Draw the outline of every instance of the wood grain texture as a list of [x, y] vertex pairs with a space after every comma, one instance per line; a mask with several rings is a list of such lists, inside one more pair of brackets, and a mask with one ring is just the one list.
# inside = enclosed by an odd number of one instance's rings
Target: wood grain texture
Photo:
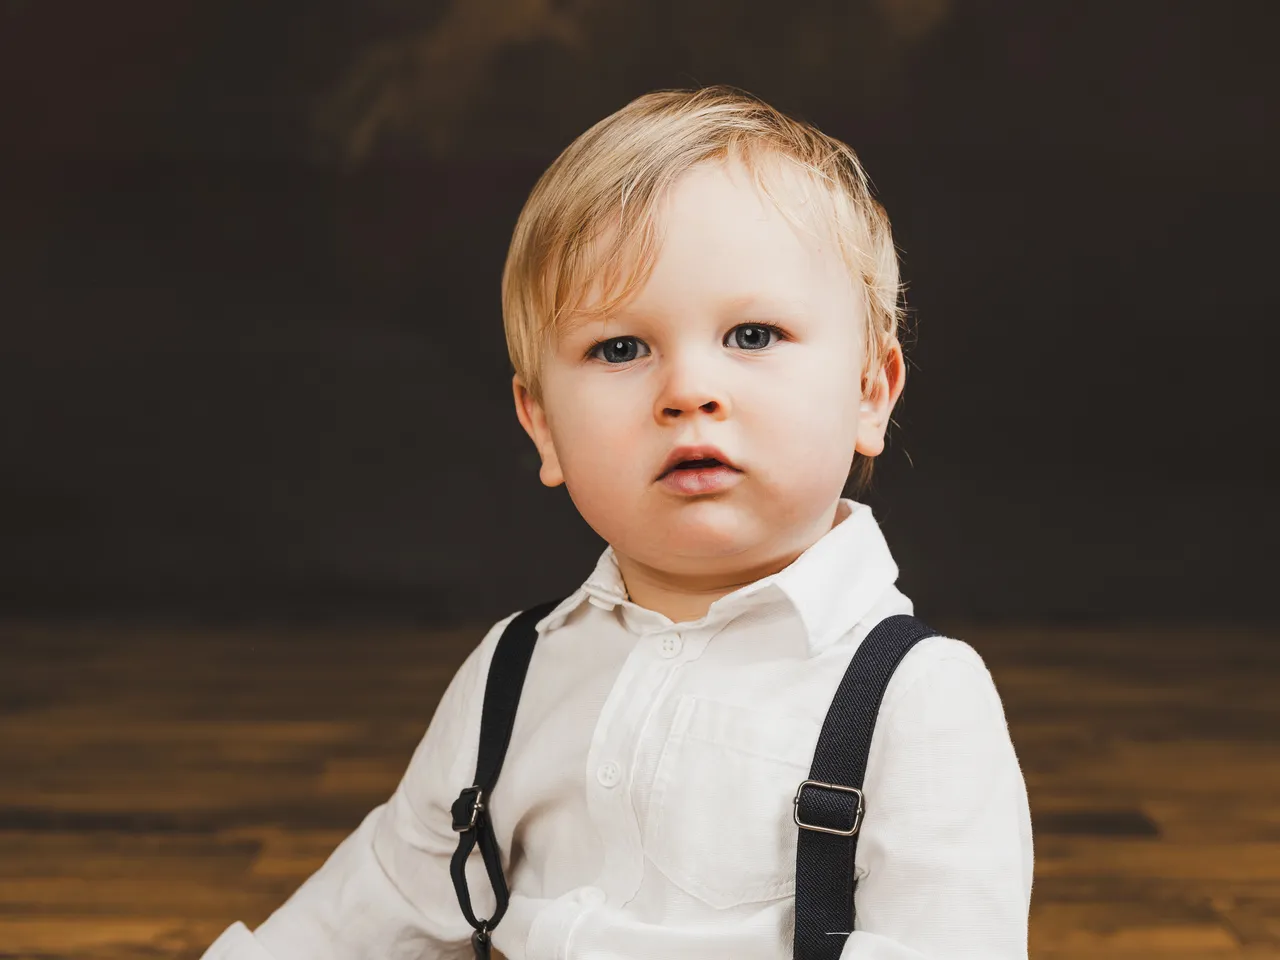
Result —
[[[378, 627], [224, 627], [7, 622], [0, 629], [0, 959], [99, 960], [197, 957], [232, 919], [258, 924], [392, 791], [453, 672], [484, 631]], [[979, 649], [997, 680], [1030, 793], [1037, 848], [1030, 953], [1044, 959], [1280, 958], [1280, 630], [1242, 627], [1024, 627], [940, 624]]]

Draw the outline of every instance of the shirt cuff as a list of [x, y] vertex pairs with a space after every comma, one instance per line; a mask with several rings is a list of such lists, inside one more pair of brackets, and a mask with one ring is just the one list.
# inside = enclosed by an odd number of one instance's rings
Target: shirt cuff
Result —
[[210, 946], [200, 960], [276, 960], [258, 941], [243, 922], [236, 922], [225, 930]]

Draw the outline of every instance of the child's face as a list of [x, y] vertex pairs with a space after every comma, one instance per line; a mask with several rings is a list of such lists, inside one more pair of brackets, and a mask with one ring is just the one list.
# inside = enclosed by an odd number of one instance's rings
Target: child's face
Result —
[[[541, 480], [552, 487], [563, 481], [582, 516], [620, 555], [658, 570], [695, 576], [731, 572], [805, 546], [829, 527], [855, 451], [873, 456], [882, 452], [885, 424], [902, 385], [902, 352], [894, 341], [884, 369], [869, 376], [867, 390], [880, 396], [864, 401], [860, 374], [864, 367], [865, 306], [832, 242], [800, 232], [754, 187], [741, 165], [707, 164], [694, 168], [674, 184], [663, 219], [664, 235], [652, 277], [634, 299], [615, 315], [564, 332], [543, 365], [543, 404], [535, 404], [516, 377], [517, 413], [542, 454]], [[683, 493], [658, 479], [672, 450], [685, 445], [713, 445], [740, 469], [721, 490], [702, 494]], [[751, 325], [763, 323], [779, 325], [781, 337]]]

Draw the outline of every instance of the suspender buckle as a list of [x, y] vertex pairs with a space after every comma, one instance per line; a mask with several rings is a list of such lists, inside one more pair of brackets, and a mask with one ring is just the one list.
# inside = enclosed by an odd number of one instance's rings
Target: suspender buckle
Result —
[[[864, 812], [864, 796], [861, 789], [811, 780], [805, 780], [798, 789], [793, 804], [793, 819], [800, 828], [839, 836], [850, 837], [857, 833], [860, 828]], [[856, 795], [856, 807], [854, 811], [852, 826], [847, 830], [803, 822], [800, 817], [800, 805], [803, 792], [807, 786]]]
[[452, 826], [455, 832], [464, 833], [475, 829], [479, 815], [484, 808], [483, 797], [483, 792], [479, 786], [475, 785], [463, 789], [451, 809], [453, 821]]

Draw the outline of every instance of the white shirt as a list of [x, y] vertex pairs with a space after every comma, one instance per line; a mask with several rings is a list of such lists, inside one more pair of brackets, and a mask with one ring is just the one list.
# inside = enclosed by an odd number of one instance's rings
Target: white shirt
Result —
[[[912, 612], [912, 603], [894, 587], [898, 570], [869, 506], [845, 499], [832, 529], [787, 568], [721, 597], [700, 620], [678, 623], [629, 601], [611, 547], [604, 551], [590, 577], [537, 625], [539, 637], [490, 811], [511, 891], [509, 910], [493, 933], [494, 946], [512, 960], [781, 960], [792, 956], [794, 875], [797, 834], [791, 802], [807, 774], [823, 719], [852, 655], [865, 634], [884, 616]], [[897, 666], [880, 707], [864, 782], [866, 809], [856, 853], [856, 929], [848, 937], [841, 957], [862, 960], [1025, 959], [1034, 852], [1027, 794], [997, 690], [978, 652], [958, 639], [935, 637], [918, 642]], [[469, 934], [450, 879], [449, 861], [457, 845], [449, 806], [474, 778], [483, 691], [492, 650], [511, 615], [493, 626], [452, 680], [397, 789], [264, 924], [252, 933], [240, 922], [227, 929], [204, 955], [207, 960], [394, 960], [471, 956]], [[487, 916], [495, 902], [477, 849], [467, 865], [476, 915]]]

